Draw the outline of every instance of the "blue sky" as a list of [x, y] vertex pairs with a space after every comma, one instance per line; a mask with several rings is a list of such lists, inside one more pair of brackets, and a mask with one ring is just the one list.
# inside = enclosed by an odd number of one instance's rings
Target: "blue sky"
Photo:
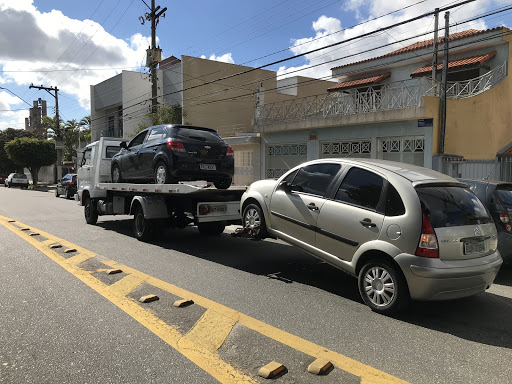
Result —
[[[32, 84], [58, 87], [61, 120], [79, 119], [90, 113], [89, 87], [118, 73], [123, 69], [147, 72], [142, 66], [145, 61], [145, 50], [150, 42], [150, 23], [140, 24], [139, 17], [149, 10], [142, 0], [98, 0], [80, 1], [58, 0], [0, 0], [0, 87], [8, 89], [0, 89], [0, 128], [24, 128], [24, 118], [28, 116], [28, 104], [40, 97], [48, 102], [49, 114], [54, 115], [55, 99], [45, 92], [27, 88]], [[453, 4], [461, 1], [445, 0], [263, 0], [256, 2], [225, 0], [208, 0], [184, 1], [157, 0], [156, 4], [167, 8], [166, 17], [161, 19], [157, 29], [158, 42], [163, 51], [163, 57], [187, 55], [251, 66], [255, 67], [368, 32], [424, 13], [447, 4]], [[362, 41], [312, 54], [268, 68], [287, 74], [326, 78], [330, 75], [330, 68], [348, 61], [358, 61], [430, 37], [426, 36], [403, 43], [395, 41], [433, 30], [433, 16]], [[478, 0], [472, 3], [452, 10], [452, 22], [461, 23], [469, 19], [511, 4], [510, 0]], [[471, 28], [490, 28], [501, 25], [510, 25], [511, 15], [509, 11], [491, 17], [453, 26], [452, 31], [459, 31]], [[373, 52], [343, 59], [347, 54], [354, 54], [369, 48], [376, 48]], [[390, 43], [397, 44], [380, 50], [376, 49]]]

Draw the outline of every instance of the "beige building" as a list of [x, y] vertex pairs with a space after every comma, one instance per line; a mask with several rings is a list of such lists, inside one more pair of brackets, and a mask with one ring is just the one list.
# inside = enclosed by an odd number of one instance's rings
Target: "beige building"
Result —
[[[235, 173], [233, 182], [237, 185], [247, 185], [262, 177], [260, 135], [253, 132], [253, 124], [261, 109], [266, 103], [284, 102], [298, 98], [309, 97], [323, 92], [332, 82], [300, 77], [295, 77], [278, 80], [276, 72], [182, 55], [180, 60], [172, 56], [161, 62], [158, 71], [158, 101], [167, 105], [180, 104], [185, 112], [183, 123], [213, 128], [231, 145], [235, 153]], [[151, 84], [148, 77], [138, 72], [124, 71], [118, 75], [104, 81], [91, 87], [91, 133], [93, 142], [103, 136], [130, 138], [141, 123], [148, 120], [145, 115], [149, 112], [151, 92]]]

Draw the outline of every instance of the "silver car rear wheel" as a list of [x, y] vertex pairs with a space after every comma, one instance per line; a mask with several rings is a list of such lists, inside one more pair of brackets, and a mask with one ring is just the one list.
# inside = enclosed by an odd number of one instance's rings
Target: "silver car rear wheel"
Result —
[[395, 283], [391, 275], [387, 271], [386, 269], [379, 267], [373, 267], [367, 271], [364, 277], [364, 285], [365, 293], [370, 301], [375, 305], [380, 306], [385, 306], [390, 304], [394, 298], [395, 294]]
[[394, 264], [392, 260], [380, 259], [372, 260], [363, 266], [358, 276], [359, 290], [364, 301], [373, 311], [384, 314], [391, 314], [403, 308], [408, 304], [410, 297], [406, 280], [398, 266]]

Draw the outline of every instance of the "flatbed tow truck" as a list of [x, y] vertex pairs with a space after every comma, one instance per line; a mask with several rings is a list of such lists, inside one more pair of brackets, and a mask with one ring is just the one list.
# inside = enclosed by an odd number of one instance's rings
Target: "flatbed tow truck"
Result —
[[100, 140], [92, 143], [85, 147], [82, 161], [78, 172], [78, 190], [75, 198], [84, 209], [85, 220], [89, 224], [95, 225], [99, 216], [112, 215], [133, 215], [133, 231], [137, 240], [146, 241], [159, 234], [162, 228], [184, 228], [194, 224], [202, 235], [216, 235], [223, 232], [226, 225], [241, 224], [240, 199], [246, 187], [233, 187], [223, 190], [208, 186], [202, 186], [195, 183], [159, 184], [112, 183], [110, 172], [111, 158], [119, 149], [120, 138], [100, 138]]

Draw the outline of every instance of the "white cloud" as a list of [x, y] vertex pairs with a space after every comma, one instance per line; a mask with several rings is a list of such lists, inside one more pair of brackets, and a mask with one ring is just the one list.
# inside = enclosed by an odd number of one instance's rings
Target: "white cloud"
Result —
[[[297, 75], [328, 79], [331, 74], [331, 68], [352, 62], [356, 62], [378, 56], [406, 46], [418, 41], [426, 40], [432, 38], [432, 34], [424, 35], [400, 43], [396, 41], [433, 31], [433, 15], [389, 30], [364, 39], [358, 39], [351, 42], [304, 55], [305, 64], [289, 67], [281, 67], [278, 71], [279, 76], [284, 77]], [[314, 35], [293, 40], [293, 45], [290, 49], [293, 54], [297, 55], [371, 32], [379, 29], [417, 16], [433, 10], [431, 3], [423, 3], [378, 19], [377, 17], [407, 6], [411, 4], [410, 0], [348, 0], [345, 9], [354, 13], [357, 18], [363, 15], [369, 15], [363, 20], [358, 20], [360, 25], [350, 28], [344, 27], [339, 19], [332, 17], [322, 16], [312, 23]], [[459, 8], [454, 8], [451, 12], [451, 21], [464, 21], [495, 7], [496, 3], [504, 0], [486, 0], [478, 2], [471, 3]], [[480, 19], [451, 28], [451, 33], [458, 32], [469, 29], [484, 29], [488, 28], [485, 22]], [[444, 0], [435, 6], [440, 7], [450, 4], [451, 0]], [[444, 16], [440, 15], [440, 28], [444, 27]]]
[[[126, 41], [115, 37], [106, 32], [101, 25], [93, 21], [72, 19], [55, 10], [45, 13], [40, 12], [33, 4], [33, 0], [0, 0], [0, 65], [4, 72], [0, 83], [10, 82], [27, 87], [31, 83], [58, 87], [61, 91], [76, 97], [81, 106], [86, 109], [90, 109], [90, 85], [98, 83], [119, 73], [122, 70], [114, 68], [133, 68], [145, 63], [145, 50], [150, 44], [150, 38], [136, 34]], [[94, 70], [79, 70], [77, 69], [89, 68]]]
[[[217, 61], [222, 62], [233, 64], [234, 64], [234, 61], [231, 53], [227, 53], [221, 56], [217, 56], [214, 54], [210, 55], [209, 60]], [[204, 55], [201, 56], [202, 59], [206, 59], [206, 56]]]

